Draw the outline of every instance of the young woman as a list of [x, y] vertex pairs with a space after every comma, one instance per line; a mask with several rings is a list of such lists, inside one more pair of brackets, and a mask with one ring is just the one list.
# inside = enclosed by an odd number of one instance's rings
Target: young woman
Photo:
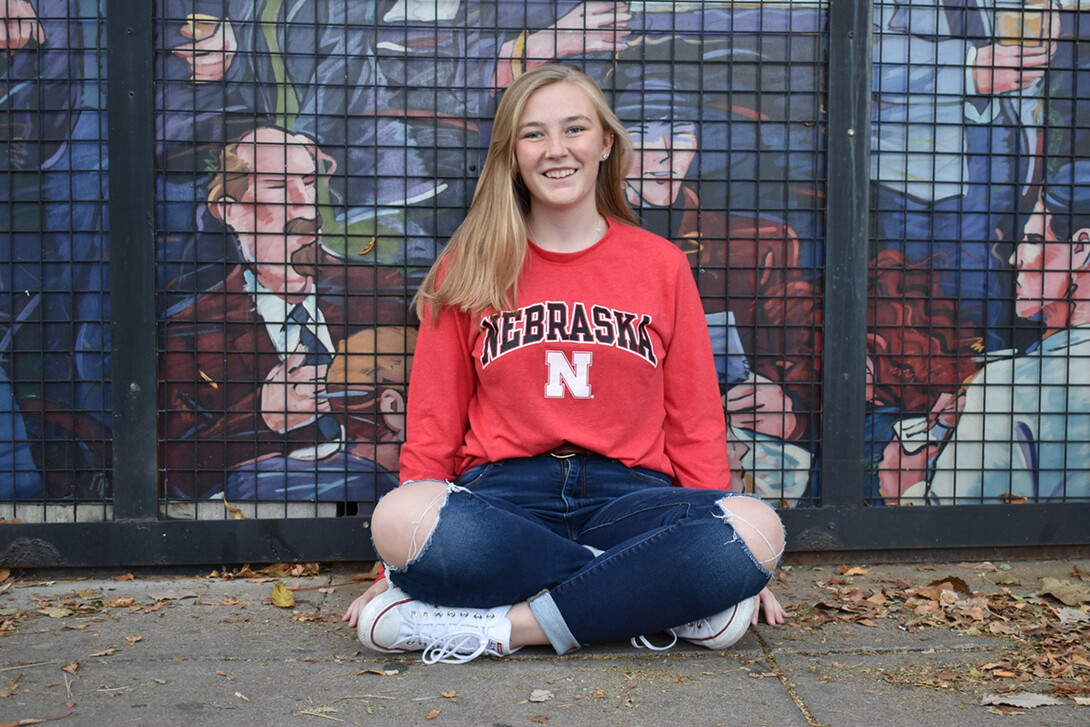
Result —
[[416, 296], [421, 322], [409, 392], [407, 435], [400, 459], [402, 485], [379, 502], [372, 517], [372, 539], [389, 573], [350, 605], [344, 617], [366, 646], [381, 652], [424, 651], [424, 661], [466, 661], [484, 653], [501, 657], [525, 645], [552, 645], [560, 654], [588, 643], [628, 639], [648, 645], [641, 635], [664, 631], [716, 649], [738, 641], [763, 606], [768, 623], [782, 623], [785, 613], [766, 585], [783, 550], [784, 532], [775, 511], [759, 499], [731, 493], [724, 417], [706, 324], [689, 263], [675, 245], [640, 229], [622, 194], [633, 147], [597, 85], [581, 71], [562, 65], [544, 65], [524, 74], [507, 89], [499, 105], [488, 155], [471, 208]]

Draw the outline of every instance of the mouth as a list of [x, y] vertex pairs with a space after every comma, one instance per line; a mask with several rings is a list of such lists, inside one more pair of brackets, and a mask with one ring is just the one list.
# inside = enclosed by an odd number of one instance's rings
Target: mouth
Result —
[[544, 172], [544, 176], [550, 179], [563, 179], [575, 174], [576, 170], [569, 168], [565, 169], [561, 169], [551, 170]]

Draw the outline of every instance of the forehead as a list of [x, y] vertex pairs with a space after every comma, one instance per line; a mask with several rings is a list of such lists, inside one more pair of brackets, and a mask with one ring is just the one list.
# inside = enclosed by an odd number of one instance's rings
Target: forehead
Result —
[[281, 134], [264, 134], [248, 138], [240, 143], [238, 150], [239, 156], [255, 175], [311, 174], [316, 171], [311, 142], [304, 137]]
[[527, 99], [520, 118], [521, 124], [540, 122], [551, 119], [582, 115], [592, 119], [597, 117], [596, 107], [587, 92], [577, 84], [567, 81], [559, 81], [537, 89]]

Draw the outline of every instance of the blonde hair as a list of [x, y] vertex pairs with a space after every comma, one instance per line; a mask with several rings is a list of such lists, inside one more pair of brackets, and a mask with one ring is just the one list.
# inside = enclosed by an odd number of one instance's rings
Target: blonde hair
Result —
[[632, 144], [623, 125], [612, 110], [596, 82], [576, 67], [558, 64], [545, 64], [522, 74], [505, 92], [496, 111], [493, 131], [486, 159], [467, 215], [431, 268], [413, 300], [421, 320], [428, 306], [436, 318], [443, 307], [451, 307], [472, 313], [509, 310], [515, 306], [517, 281], [525, 260], [527, 251], [525, 216], [530, 211], [530, 195], [518, 174], [515, 156], [518, 123], [528, 99], [541, 88], [560, 82], [572, 83], [584, 91], [594, 106], [605, 132], [613, 136], [611, 155], [599, 165], [595, 196], [598, 212], [632, 226], [638, 224], [623, 191], [633, 154]]

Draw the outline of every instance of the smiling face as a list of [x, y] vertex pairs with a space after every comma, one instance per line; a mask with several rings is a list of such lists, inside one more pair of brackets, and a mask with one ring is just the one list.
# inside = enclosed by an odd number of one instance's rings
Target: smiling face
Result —
[[562, 81], [540, 88], [529, 97], [519, 118], [516, 134], [515, 159], [518, 171], [529, 193], [532, 214], [538, 215], [550, 212], [575, 212], [594, 213], [598, 171], [602, 158], [612, 149], [612, 136], [601, 124], [594, 105], [585, 92], [573, 83]]

